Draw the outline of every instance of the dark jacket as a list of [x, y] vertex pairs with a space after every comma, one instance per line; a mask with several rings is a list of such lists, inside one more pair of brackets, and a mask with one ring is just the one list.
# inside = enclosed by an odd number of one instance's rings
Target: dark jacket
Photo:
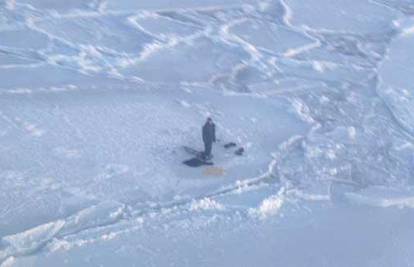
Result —
[[213, 123], [205, 123], [203, 127], [202, 128], [202, 132], [203, 142], [206, 143], [212, 143], [216, 141], [215, 128], [215, 124]]

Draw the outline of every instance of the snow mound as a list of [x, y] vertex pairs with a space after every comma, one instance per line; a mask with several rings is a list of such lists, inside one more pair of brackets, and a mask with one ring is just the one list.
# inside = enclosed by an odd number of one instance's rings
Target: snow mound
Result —
[[101, 226], [110, 224], [115, 222], [122, 218], [124, 209], [124, 206], [119, 204], [115, 202], [103, 202], [88, 208], [87, 208], [68, 218], [60, 234], [65, 235], [72, 234], [87, 229]]
[[225, 208], [223, 205], [214, 200], [210, 198], [203, 198], [205, 199], [195, 200], [191, 203], [190, 210], [193, 211], [212, 210], [224, 210]]
[[58, 232], [62, 229], [65, 224], [64, 220], [58, 220], [58, 221], [47, 223], [17, 234], [4, 237], [3, 240], [9, 245], [5, 251], [6, 256], [14, 255], [18, 255], [29, 254], [34, 252], [42, 247], [49, 241], [55, 237]]
[[278, 194], [265, 199], [262, 202], [258, 208], [254, 208], [249, 210], [249, 214], [253, 217], [263, 219], [277, 215], [278, 215], [280, 210], [285, 202], [283, 197]]

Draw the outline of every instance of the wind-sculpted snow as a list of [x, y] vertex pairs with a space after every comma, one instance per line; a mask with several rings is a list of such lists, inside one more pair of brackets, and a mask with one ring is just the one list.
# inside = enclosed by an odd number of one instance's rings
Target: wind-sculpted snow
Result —
[[319, 1], [316, 5], [313, 1], [283, 0], [290, 11], [290, 17], [287, 22], [296, 27], [307, 28], [311, 30], [318, 30], [335, 32], [339, 33], [350, 33], [372, 35], [389, 32], [392, 28], [390, 22], [394, 19], [398, 18], [399, 14], [390, 10], [385, 6], [379, 5], [372, 1], [364, 0], [350, 4], [349, 1], [343, 0], [332, 1], [326, 0]]
[[411, 67], [414, 61], [414, 56], [403, 52], [408, 48], [414, 46], [414, 20], [412, 19], [395, 22], [399, 30], [399, 34], [390, 45], [387, 57], [381, 65], [380, 70], [380, 85], [378, 89], [378, 93], [383, 96], [384, 100], [389, 106], [395, 117], [401, 124], [404, 129], [412, 136], [414, 136], [414, 118], [412, 110], [414, 103], [414, 91], [413, 84], [414, 80], [413, 75], [414, 73]]
[[[333, 0], [310, 1], [288, 0], [206, 0], [148, 1], [116, 0], [65, 1], [33, 0], [0, 0], [0, 266], [292, 266], [373, 267], [384, 266], [407, 267], [414, 262], [413, 252], [414, 112], [413, 84], [414, 4], [406, 0]], [[214, 166], [189, 168], [180, 163], [192, 156], [182, 146], [202, 150], [201, 126], [208, 115], [216, 121], [218, 142], [213, 146]], [[236, 156], [233, 150], [222, 146], [232, 141], [245, 148], [244, 156]]]
[[41, 225], [35, 227], [26, 231], [12, 235], [3, 237], [4, 247], [3, 254], [0, 254], [0, 260], [2, 261], [7, 258], [18, 256], [22, 256], [35, 253], [52, 240], [56, 238], [72, 235], [84, 230], [104, 226], [118, 221], [123, 215], [124, 206], [117, 203], [104, 202], [80, 211], [76, 214], [69, 217], [64, 220], [59, 220]]
[[310, 47], [313, 43], [317, 43], [316, 38], [315, 40], [309, 39], [306, 35], [293, 31], [287, 27], [259, 20], [258, 21], [252, 20], [244, 20], [244, 19], [234, 23], [234, 24], [230, 29], [230, 31], [255, 47], [271, 54], [273, 53], [277, 55], [286, 55], [288, 56], [305, 47]]
[[380, 187], [378, 188], [374, 187], [357, 193], [348, 193], [347, 196], [351, 201], [354, 201], [359, 204], [370, 205], [377, 207], [382, 207], [386, 208], [391, 207], [397, 207], [401, 209], [412, 208], [414, 207], [414, 199], [410, 190], [402, 190], [382, 188]]
[[224, 1], [216, 0], [194, 1], [190, 0], [178, 0], [173, 3], [171, 1], [167, 0], [141, 1], [119, 0], [110, 0], [104, 2], [104, 6], [109, 10], [129, 10], [133, 9], [138, 10], [168, 10], [191, 9], [199, 9], [224, 8], [239, 7], [243, 4], [247, 4], [255, 1], [249, 0], [228, 0]]

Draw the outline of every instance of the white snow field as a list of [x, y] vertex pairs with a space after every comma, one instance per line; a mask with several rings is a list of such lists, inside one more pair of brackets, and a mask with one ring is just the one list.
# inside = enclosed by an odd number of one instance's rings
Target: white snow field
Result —
[[[351, 267], [414, 267], [414, 2], [410, 0], [143, 0], [0, 0], [0, 266], [106, 266], [170, 266]], [[182, 146], [202, 150], [201, 127], [208, 115], [216, 121], [218, 142], [213, 147], [214, 165], [192, 168], [181, 163], [192, 157]], [[233, 150], [222, 147], [230, 141], [245, 148], [245, 154], [237, 157]]]

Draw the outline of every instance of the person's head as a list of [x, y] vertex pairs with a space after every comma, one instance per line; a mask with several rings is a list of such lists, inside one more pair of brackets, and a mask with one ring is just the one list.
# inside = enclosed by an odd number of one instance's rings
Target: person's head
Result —
[[213, 122], [211, 117], [208, 117], [206, 122], [208, 123], [212, 123]]

